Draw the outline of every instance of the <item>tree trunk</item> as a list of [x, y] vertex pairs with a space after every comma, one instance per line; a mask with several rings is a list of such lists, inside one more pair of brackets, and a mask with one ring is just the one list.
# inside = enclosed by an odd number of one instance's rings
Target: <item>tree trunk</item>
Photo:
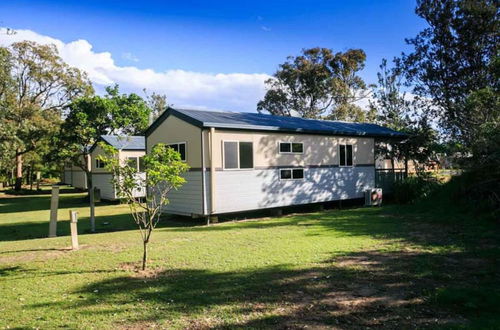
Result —
[[405, 176], [407, 179], [408, 175], [408, 157], [409, 156], [405, 155], [405, 160], [404, 158], [405, 166]]
[[15, 187], [15, 191], [20, 191], [22, 187], [23, 171], [23, 164], [22, 155], [19, 150], [17, 150], [15, 158], [16, 164], [16, 174]]
[[30, 189], [32, 192], [33, 188], [33, 177], [34, 171], [33, 173], [34, 165], [32, 162], [29, 169], [29, 179]]
[[87, 175], [87, 181], [88, 195], [90, 203], [90, 220], [91, 232], [95, 232], [95, 208], [94, 191], [92, 182], [91, 173], [89, 172], [85, 174]]
[[146, 268], [147, 256], [147, 247], [148, 241], [144, 241], [143, 244], [143, 249], [144, 247], [143, 253], [142, 268], [143, 272]]

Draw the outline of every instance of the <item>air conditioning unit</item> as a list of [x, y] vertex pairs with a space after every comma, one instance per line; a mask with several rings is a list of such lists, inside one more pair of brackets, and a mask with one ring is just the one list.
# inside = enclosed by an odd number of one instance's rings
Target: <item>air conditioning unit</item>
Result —
[[382, 203], [382, 196], [383, 198], [382, 189], [380, 188], [370, 188], [372, 189], [367, 189], [365, 192], [365, 206], [380, 206]]

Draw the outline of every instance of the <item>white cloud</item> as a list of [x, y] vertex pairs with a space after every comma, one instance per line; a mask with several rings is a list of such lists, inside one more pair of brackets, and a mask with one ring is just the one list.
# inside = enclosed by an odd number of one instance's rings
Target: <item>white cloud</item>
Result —
[[0, 28], [0, 46], [7, 46], [15, 42], [26, 40], [31, 40], [43, 44], [55, 44], [62, 58], [70, 65], [78, 68], [86, 72], [98, 91], [102, 91], [103, 87], [111, 84], [118, 83], [123, 91], [135, 92], [141, 95], [144, 88], [151, 92], [163, 93], [167, 95], [169, 102], [179, 107], [190, 107], [239, 111], [255, 111], [257, 102], [262, 98], [265, 92], [264, 81], [271, 76], [263, 73], [248, 74], [244, 73], [208, 73], [188, 71], [180, 69], [159, 72], [152, 69], [144, 69], [133, 66], [117, 66], [110, 52], [96, 52], [87, 40], [80, 39], [66, 43], [58, 39], [36, 33], [30, 30], [17, 30], [15, 35], [7, 35], [4, 28]]
[[139, 58], [137, 57], [133, 54], [129, 52], [124, 52], [126, 53], [122, 53], [122, 58], [128, 61], [137, 62], [139, 62]]

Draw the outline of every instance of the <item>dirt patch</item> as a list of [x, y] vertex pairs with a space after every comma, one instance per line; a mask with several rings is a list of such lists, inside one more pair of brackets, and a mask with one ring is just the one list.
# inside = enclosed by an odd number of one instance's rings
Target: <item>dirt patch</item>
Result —
[[76, 253], [81, 250], [90, 248], [90, 246], [85, 244], [81, 244], [79, 250], [74, 250], [70, 247], [59, 248], [39, 249], [16, 250], [8, 251], [3, 251], [2, 254], [7, 254], [0, 257], [0, 263], [5, 263], [18, 262], [22, 263], [34, 261], [41, 261], [49, 259], [59, 258], [65, 256], [69, 253]]
[[165, 276], [165, 268], [159, 267], [147, 267], [146, 270], [142, 270], [142, 262], [127, 262], [119, 264], [117, 270], [122, 270], [133, 273], [132, 276], [136, 278], [145, 279], [153, 279], [157, 278], [161, 276]]

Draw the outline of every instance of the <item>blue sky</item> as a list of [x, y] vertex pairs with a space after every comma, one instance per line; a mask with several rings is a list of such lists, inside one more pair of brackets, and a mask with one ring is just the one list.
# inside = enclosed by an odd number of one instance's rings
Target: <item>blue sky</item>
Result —
[[[337, 51], [344, 51], [350, 48], [362, 48], [367, 54], [366, 68], [361, 75], [369, 83], [375, 82], [377, 69], [383, 57], [392, 58], [406, 49], [404, 38], [412, 37], [425, 27], [424, 22], [414, 14], [415, 1], [339, 1], [325, 1], [161, 1], [5, 1], [0, 4], [0, 25], [22, 30], [30, 30], [38, 35], [53, 38], [66, 44], [82, 39], [91, 45], [93, 53], [109, 53], [116, 68], [101, 84], [110, 81], [121, 83], [125, 90], [135, 91], [141, 86], [128, 81], [122, 82], [118, 73], [122, 67], [133, 67], [139, 70], [149, 69], [159, 73], [175, 70], [211, 75], [224, 74], [247, 74], [252, 76], [237, 76], [238, 94], [241, 86], [253, 85], [245, 104], [238, 104], [239, 96], [235, 96], [235, 102], [217, 101], [217, 97], [232, 98], [225, 93], [216, 93], [211, 97], [204, 96], [210, 89], [233, 88], [231, 77], [210, 86], [202, 86], [194, 80], [192, 89], [201, 88], [201, 98], [197, 98], [187, 91], [157, 86], [153, 82], [146, 83], [148, 89], [166, 93], [170, 99], [189, 106], [227, 109], [232, 106], [238, 111], [252, 111], [252, 101], [262, 95], [263, 89], [243, 79], [250, 77], [261, 84], [264, 76], [255, 74], [272, 74], [288, 55], [297, 55], [302, 48], [318, 46], [331, 48]], [[159, 83], [168, 85], [167, 80], [154, 80]], [[205, 85], [214, 80], [205, 80]]]

